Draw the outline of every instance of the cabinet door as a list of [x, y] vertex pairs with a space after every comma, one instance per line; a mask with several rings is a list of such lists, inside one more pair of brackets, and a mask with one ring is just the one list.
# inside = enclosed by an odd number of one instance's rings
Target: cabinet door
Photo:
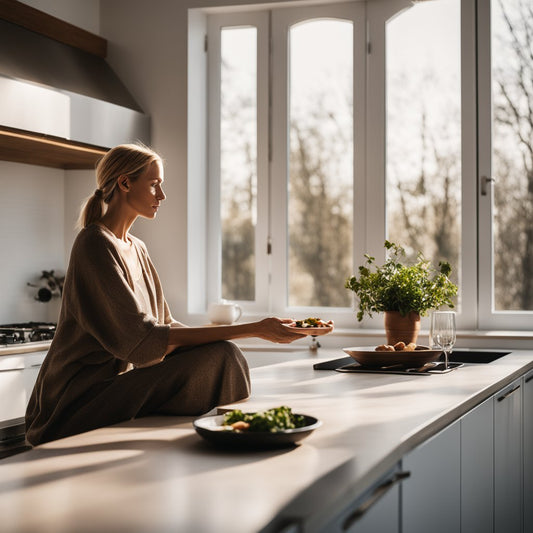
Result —
[[24, 416], [26, 407], [26, 390], [24, 384], [24, 368], [16, 369], [4, 370], [0, 371], [0, 391], [3, 399], [0, 403], [0, 421], [8, 420]]
[[39, 366], [27, 368], [15, 368], [0, 371], [0, 392], [1, 396], [4, 400], [0, 402], [0, 421], [3, 421], [17, 418], [24, 417], [28, 401], [39, 371]]
[[493, 533], [494, 484], [494, 470], [493, 466], [494, 448], [494, 403], [492, 397], [475, 408], [461, 419], [461, 531], [471, 533]]
[[495, 485], [494, 528], [495, 533], [520, 533], [522, 521], [522, 395], [521, 380], [517, 380], [494, 396], [494, 481]]
[[411, 472], [411, 476], [402, 483], [401, 491], [402, 503], [402, 531], [412, 533], [447, 533], [460, 531], [460, 422], [457, 421], [441, 432], [405, 456], [402, 462], [402, 470]]
[[406, 476], [404, 472], [395, 469], [364, 494], [335, 515], [324, 527], [320, 529], [321, 533], [399, 533], [400, 497], [399, 485]]
[[524, 514], [524, 523], [523, 532], [533, 532], [533, 370], [524, 376], [523, 381], [523, 453], [524, 460], [523, 463], [523, 486], [524, 492], [523, 496]]

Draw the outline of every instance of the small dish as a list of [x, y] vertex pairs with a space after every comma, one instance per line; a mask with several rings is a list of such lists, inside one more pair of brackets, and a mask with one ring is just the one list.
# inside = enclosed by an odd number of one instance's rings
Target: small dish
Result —
[[299, 415], [304, 417], [305, 421], [305, 426], [293, 429], [284, 430], [274, 433], [270, 432], [246, 431], [239, 432], [225, 429], [222, 424], [225, 415], [216, 415], [196, 419], [193, 423], [194, 428], [199, 435], [208, 441], [217, 446], [225, 448], [254, 449], [265, 449], [291, 447], [296, 445], [314, 431], [314, 430], [322, 425], [321, 421], [311, 416], [305, 415]]
[[324, 335], [331, 332], [333, 330], [333, 326], [321, 327], [299, 327], [287, 324], [284, 324], [285, 327], [296, 332], [315, 336]]
[[366, 367], [383, 367], [393, 365], [401, 365], [409, 367], [421, 367], [425, 364], [431, 362], [436, 361], [442, 353], [442, 349], [434, 350], [424, 346], [418, 346], [414, 351], [376, 351], [374, 347], [353, 347], [343, 348], [343, 351], [349, 355], [357, 362]]

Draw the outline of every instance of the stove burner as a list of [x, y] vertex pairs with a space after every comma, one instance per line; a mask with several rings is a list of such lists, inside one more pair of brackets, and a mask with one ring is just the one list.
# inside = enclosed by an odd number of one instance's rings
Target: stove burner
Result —
[[21, 323], [0, 325], [0, 344], [19, 344], [31, 342], [37, 342], [49, 340], [53, 338], [57, 324], [50, 323], [30, 322], [25, 323]]

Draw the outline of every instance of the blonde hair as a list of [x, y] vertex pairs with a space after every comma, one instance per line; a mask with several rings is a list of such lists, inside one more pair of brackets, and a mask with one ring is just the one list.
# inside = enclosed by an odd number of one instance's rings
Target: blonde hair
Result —
[[102, 218], [106, 209], [105, 205], [111, 201], [117, 184], [117, 178], [121, 176], [128, 176], [132, 182], [143, 174], [149, 165], [156, 161], [161, 161], [161, 157], [156, 152], [140, 143], [118, 145], [110, 150], [96, 163], [96, 180], [97, 188], [93, 194], [87, 198], [81, 208], [78, 224], [78, 228], [84, 228]]

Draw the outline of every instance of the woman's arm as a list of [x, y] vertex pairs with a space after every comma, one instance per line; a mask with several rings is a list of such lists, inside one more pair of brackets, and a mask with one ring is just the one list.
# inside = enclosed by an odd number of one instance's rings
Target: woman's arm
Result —
[[271, 317], [255, 322], [245, 323], [232, 325], [189, 327], [181, 327], [173, 324], [169, 333], [169, 344], [166, 354], [181, 346], [188, 346], [204, 344], [217, 341], [256, 337], [275, 343], [289, 343], [307, 336], [291, 330], [282, 324], [291, 324], [293, 319], [282, 319]]

